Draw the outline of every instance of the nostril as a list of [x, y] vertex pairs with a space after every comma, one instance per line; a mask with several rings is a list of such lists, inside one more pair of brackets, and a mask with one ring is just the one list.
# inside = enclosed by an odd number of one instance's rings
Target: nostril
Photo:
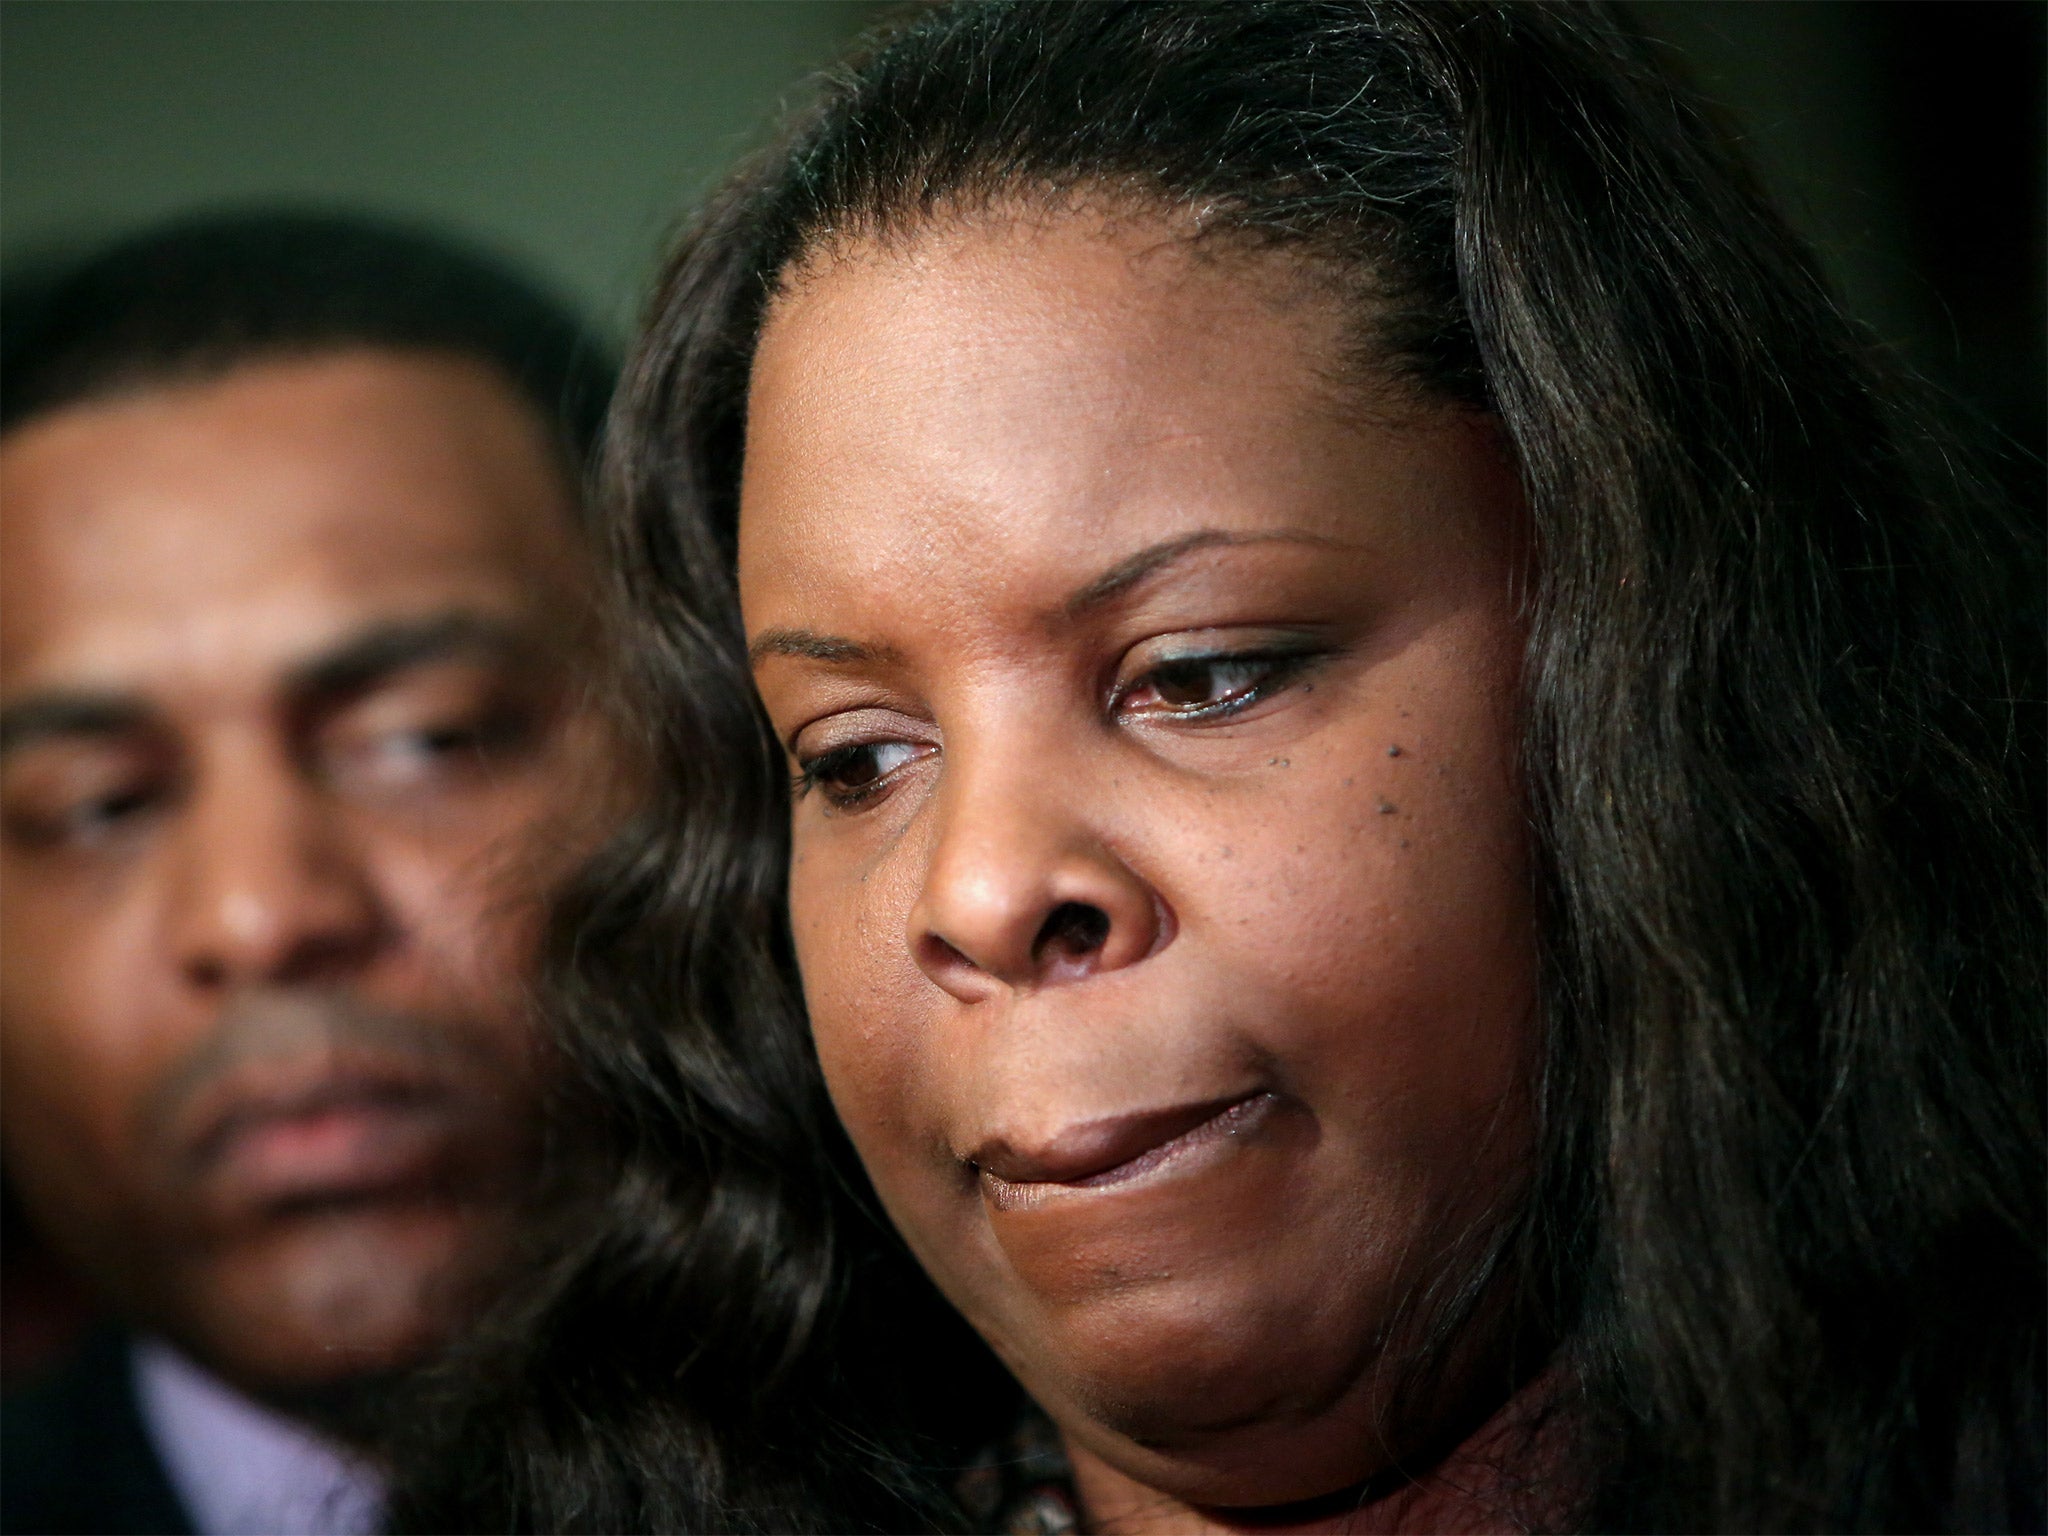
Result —
[[980, 970], [975, 961], [949, 941], [935, 934], [926, 934], [919, 940], [920, 962], [926, 970]]
[[1056, 907], [1046, 918], [1033, 944], [1034, 958], [1041, 958], [1050, 952], [1068, 958], [1083, 958], [1101, 949], [1109, 939], [1110, 917], [1100, 908], [1086, 903], [1066, 902]]

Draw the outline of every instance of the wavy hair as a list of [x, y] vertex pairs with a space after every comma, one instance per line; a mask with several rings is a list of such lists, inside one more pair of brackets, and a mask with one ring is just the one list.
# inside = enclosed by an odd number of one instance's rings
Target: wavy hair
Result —
[[515, 1301], [442, 1382], [438, 1433], [415, 1446], [399, 1509], [419, 1526], [578, 1530], [930, 1529], [959, 1523], [943, 1477], [1014, 1393], [890, 1234], [830, 1113], [801, 1013], [784, 913], [787, 781], [744, 662], [733, 570], [747, 378], [764, 311], [791, 266], [836, 239], [905, 230], [983, 201], [1108, 193], [1216, 232], [1291, 248], [1347, 278], [1372, 355], [1422, 391], [1491, 412], [1518, 462], [1536, 538], [1522, 750], [1540, 891], [1544, 990], [1538, 1148], [1525, 1199], [1488, 1260], [1565, 1370], [1589, 1529], [2004, 1529], [2041, 1521], [2044, 1296], [2042, 876], [2026, 806], [2039, 781], [2013, 648], [2037, 593], [2019, 537], [1828, 289], [1701, 109], [1650, 50], [1603, 10], [1465, 0], [1245, 0], [1159, 4], [1000, 0], [919, 9], [832, 77], [781, 140], [737, 171], [684, 234], [655, 298], [610, 431], [608, 527], [634, 711], [660, 767], [661, 801], [589, 877], [560, 930], [555, 996], [570, 1071], [556, 1123], [577, 1194]]

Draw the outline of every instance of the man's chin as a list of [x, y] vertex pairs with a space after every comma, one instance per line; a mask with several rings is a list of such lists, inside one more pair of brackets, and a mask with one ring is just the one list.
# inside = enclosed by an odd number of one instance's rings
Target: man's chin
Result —
[[475, 1301], [476, 1284], [499, 1224], [479, 1214], [440, 1204], [377, 1203], [306, 1210], [268, 1222], [260, 1232], [221, 1246], [187, 1278], [185, 1316], [167, 1320], [175, 1338], [205, 1366], [257, 1396], [287, 1398], [400, 1374], [430, 1358]]

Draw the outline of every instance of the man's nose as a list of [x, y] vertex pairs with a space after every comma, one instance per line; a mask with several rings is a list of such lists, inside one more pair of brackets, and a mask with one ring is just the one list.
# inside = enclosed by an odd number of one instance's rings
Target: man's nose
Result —
[[367, 870], [326, 796], [288, 762], [258, 759], [214, 773], [194, 791], [178, 831], [166, 911], [173, 959], [189, 984], [210, 989], [246, 984], [286, 984], [336, 979], [363, 964], [381, 945], [386, 923]]
[[956, 757], [947, 763], [935, 810], [939, 822], [922, 888], [909, 917], [909, 944], [919, 966], [934, 982], [964, 1002], [980, 1001], [1002, 990], [1028, 990], [1114, 971], [1148, 957], [1170, 937], [1172, 917], [1156, 891], [1103, 836], [1093, 798], [1079, 779]]

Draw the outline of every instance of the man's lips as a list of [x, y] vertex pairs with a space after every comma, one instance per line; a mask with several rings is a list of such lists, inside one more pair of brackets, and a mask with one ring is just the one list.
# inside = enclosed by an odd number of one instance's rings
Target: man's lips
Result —
[[1126, 1184], [1198, 1159], [1202, 1152], [1227, 1139], [1254, 1131], [1280, 1103], [1275, 1093], [1259, 1090], [1215, 1099], [1099, 1119], [1068, 1127], [1035, 1148], [1025, 1149], [1000, 1136], [985, 1141], [966, 1159], [978, 1172], [985, 1194], [999, 1210], [1033, 1205], [1056, 1191], [1080, 1191]]
[[234, 1206], [288, 1206], [390, 1193], [428, 1185], [443, 1168], [456, 1132], [454, 1109], [445, 1095], [343, 1087], [312, 1095], [297, 1104], [260, 1106], [235, 1113], [223, 1124], [210, 1149], [205, 1177], [217, 1197]]
[[379, 1053], [321, 1052], [304, 1057], [253, 1063], [215, 1084], [183, 1115], [184, 1166], [215, 1202], [227, 1209], [263, 1208], [356, 1198], [421, 1186], [440, 1175], [462, 1130], [462, 1107], [451, 1087], [425, 1064]]

